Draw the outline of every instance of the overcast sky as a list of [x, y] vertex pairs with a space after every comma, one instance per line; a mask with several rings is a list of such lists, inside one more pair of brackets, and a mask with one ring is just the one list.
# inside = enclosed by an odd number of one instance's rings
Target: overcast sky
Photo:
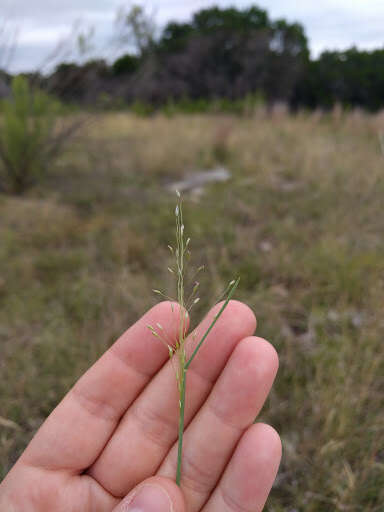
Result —
[[[157, 20], [160, 25], [171, 19], [188, 19], [195, 10], [213, 5], [245, 7], [254, 4], [266, 9], [272, 19], [283, 17], [291, 21], [298, 21], [304, 25], [310, 44], [312, 55], [317, 55], [324, 49], [344, 49], [353, 45], [363, 48], [370, 49], [384, 46], [384, 0], [322, 0], [314, 2], [310, 0], [262, 0], [255, 2], [240, 0], [147, 0], [140, 3], [155, 11]], [[4, 66], [5, 60], [9, 60], [12, 71], [24, 71], [31, 70], [41, 65], [61, 40], [69, 35], [75, 23], [81, 24], [84, 29], [91, 26], [95, 27], [94, 46], [94, 55], [113, 56], [111, 45], [114, 19], [118, 8], [129, 3], [123, 0], [0, 0], [0, 38], [5, 39], [2, 21], [6, 21], [6, 33], [9, 40], [11, 32], [17, 30], [17, 42], [16, 49], [11, 58], [2, 52], [0, 40], [0, 66]]]

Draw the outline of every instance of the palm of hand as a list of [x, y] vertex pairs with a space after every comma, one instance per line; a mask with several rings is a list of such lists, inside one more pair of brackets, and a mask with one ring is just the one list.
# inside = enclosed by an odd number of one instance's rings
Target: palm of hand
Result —
[[[128, 330], [78, 382], [49, 417], [0, 487], [0, 511], [15, 512], [107, 512], [125, 510], [132, 497], [140, 495], [143, 482], [162, 489], [171, 501], [175, 512], [200, 512], [261, 511], [276, 474], [281, 454], [280, 440], [274, 430], [266, 425], [252, 424], [267, 397], [277, 370], [277, 355], [269, 343], [253, 336], [256, 321], [250, 309], [238, 302], [231, 301], [188, 370], [187, 383], [186, 412], [181, 490], [173, 482], [177, 465], [178, 398], [174, 372], [165, 347], [155, 340], [147, 328], [148, 324], [162, 323], [170, 339], [176, 339], [179, 324], [176, 309], [166, 302], [156, 306]], [[217, 312], [217, 305], [196, 330], [203, 333]], [[187, 350], [192, 350], [194, 339], [190, 337]]]

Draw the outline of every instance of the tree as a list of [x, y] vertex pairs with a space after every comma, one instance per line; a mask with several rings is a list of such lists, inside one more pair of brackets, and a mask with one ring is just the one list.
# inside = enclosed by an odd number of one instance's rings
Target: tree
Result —
[[63, 101], [78, 102], [89, 104], [95, 104], [102, 93], [107, 91], [109, 86], [111, 77], [110, 69], [105, 60], [90, 60], [82, 65], [72, 62], [60, 64], [46, 81], [46, 86], [47, 90], [51, 91]]
[[290, 24], [283, 20], [278, 20], [272, 23], [271, 30], [270, 51], [268, 57], [265, 88], [266, 97], [273, 101], [284, 101], [291, 104], [293, 100], [296, 86], [298, 82], [302, 80], [309, 58], [308, 42], [302, 26], [297, 23]]
[[219, 31], [229, 33], [245, 33], [256, 30], [265, 29], [271, 25], [266, 11], [255, 6], [249, 8], [242, 10], [235, 8], [222, 9], [218, 7], [209, 8], [198, 11], [193, 17], [191, 25], [196, 32], [200, 34], [211, 34]]
[[303, 28], [297, 24], [290, 24], [283, 20], [272, 22], [264, 10], [254, 6], [243, 10], [232, 8], [223, 9], [216, 7], [201, 10], [194, 15], [190, 23], [181, 23], [171, 22], [166, 26], [156, 47], [156, 67], [152, 73], [152, 91], [156, 90], [159, 97], [178, 97], [186, 95], [192, 98], [213, 98], [217, 97], [238, 98], [251, 93], [262, 92], [272, 102], [278, 100], [290, 101], [296, 83], [301, 74], [309, 55], [307, 43]]
[[127, 75], [131, 75], [138, 71], [140, 64], [140, 58], [136, 55], [129, 54], [125, 54], [119, 58], [113, 63], [112, 67], [112, 71], [115, 76]]
[[149, 14], [144, 8], [138, 5], [134, 5], [127, 11], [123, 8], [118, 11], [116, 20], [117, 38], [118, 42], [128, 47], [130, 51], [142, 58], [150, 53], [154, 48], [157, 28], [153, 15]]
[[318, 59], [309, 63], [303, 81], [297, 86], [295, 103], [312, 108], [320, 107], [325, 108], [331, 108], [334, 104], [339, 103], [347, 107], [360, 107], [375, 111], [384, 106], [384, 50], [361, 51], [354, 47], [344, 51], [323, 52]]

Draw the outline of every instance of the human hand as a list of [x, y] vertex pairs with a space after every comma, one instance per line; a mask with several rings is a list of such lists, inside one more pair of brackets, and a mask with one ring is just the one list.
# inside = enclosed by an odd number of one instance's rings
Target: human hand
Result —
[[[188, 371], [181, 489], [174, 482], [177, 461], [178, 395], [174, 371], [166, 347], [152, 335], [146, 325], [161, 323], [170, 340], [176, 340], [179, 323], [178, 310], [167, 302], [160, 303], [149, 311], [135, 324], [85, 373], [51, 414], [0, 486], [0, 512], [7, 512], [222, 512], [256, 512], [262, 510], [276, 475], [281, 455], [280, 438], [270, 426], [253, 423], [269, 392], [276, 374], [278, 363], [276, 352], [266, 340], [252, 336], [256, 325], [254, 315], [248, 307], [238, 301], [231, 301], [199, 351]], [[219, 309], [217, 304], [195, 330], [200, 334], [204, 332]], [[191, 336], [187, 340], [187, 353], [191, 353], [193, 346], [200, 338]]]

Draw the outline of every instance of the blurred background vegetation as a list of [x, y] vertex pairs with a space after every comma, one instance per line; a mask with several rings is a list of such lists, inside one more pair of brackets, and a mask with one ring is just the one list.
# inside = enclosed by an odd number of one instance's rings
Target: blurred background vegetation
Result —
[[[258, 334], [272, 342], [280, 354], [281, 370], [261, 420], [271, 422], [282, 435], [285, 457], [267, 508], [270, 512], [382, 511], [384, 499], [384, 320], [384, 226], [383, 205], [384, 133], [382, 52], [328, 52], [311, 61], [301, 25], [272, 20], [258, 7], [245, 10], [215, 8], [198, 12], [188, 24], [171, 23], [157, 36], [153, 20], [139, 7], [119, 12], [120, 37], [136, 49], [113, 62], [61, 63], [51, 75], [1, 76], [0, 136], [0, 476], [6, 474], [35, 431], [76, 379], [126, 328], [157, 300], [150, 290], [160, 288], [172, 293], [172, 279], [166, 269], [171, 261], [167, 245], [174, 238], [174, 187], [183, 191], [187, 229], [192, 239], [192, 264], [206, 267], [195, 323], [234, 275], [242, 277], [238, 298], [251, 305], [258, 318]], [[79, 38], [80, 48], [87, 49], [87, 36]]]

